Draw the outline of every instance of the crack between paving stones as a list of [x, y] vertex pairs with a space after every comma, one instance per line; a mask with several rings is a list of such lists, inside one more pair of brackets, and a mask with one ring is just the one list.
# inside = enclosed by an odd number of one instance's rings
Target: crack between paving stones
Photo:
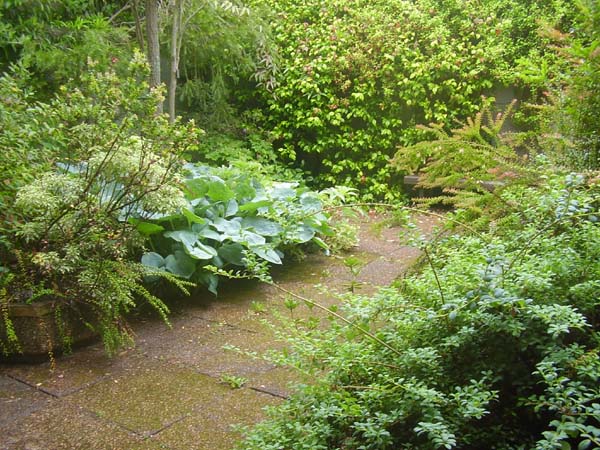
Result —
[[270, 396], [287, 400], [289, 399], [289, 396], [288, 396], [278, 393], [267, 390], [269, 389], [259, 387], [249, 386], [248, 389], [265, 394], [270, 395]]
[[162, 427], [156, 430], [152, 431], [148, 431], [141, 433], [135, 433], [143, 437], [151, 437], [155, 436], [176, 424], [182, 421], [191, 416], [191, 415], [192, 414], [188, 413], [186, 414], [173, 420]]
[[21, 379], [16, 376], [10, 374], [6, 374], [6, 376], [18, 382], [45, 394], [57, 399], [64, 398], [79, 392], [83, 390], [93, 386], [111, 377], [109, 375], [104, 375], [95, 380], [87, 383], [79, 387], [70, 389], [60, 393], [55, 393], [45, 388]]
[[123, 430], [135, 436], [143, 438], [146, 437], [146, 432], [139, 432], [123, 424], [102, 416], [96, 412], [78, 404], [79, 403], [72, 403], [72, 405], [77, 407], [85, 414], [94, 419], [106, 424], [114, 426]]
[[41, 386], [37, 386], [37, 385], [21, 379], [18, 377], [11, 374], [6, 374], [6, 376], [35, 390], [43, 393], [51, 397], [58, 399], [60, 398], [60, 396], [46, 389]]
[[84, 413], [96, 420], [116, 427], [126, 431], [131, 434], [140, 438], [149, 438], [155, 436], [174, 425], [190, 417], [190, 413], [186, 413], [186, 414], [173, 420], [160, 428], [155, 430], [145, 431], [138, 431], [127, 426], [117, 421], [101, 416], [96, 412], [78, 404], [72, 405], [78, 407]]

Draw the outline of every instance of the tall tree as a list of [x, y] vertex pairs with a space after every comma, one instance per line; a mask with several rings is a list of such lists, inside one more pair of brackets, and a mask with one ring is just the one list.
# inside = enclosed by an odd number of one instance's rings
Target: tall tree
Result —
[[[158, 0], [146, 0], [145, 5], [146, 23], [147, 45], [148, 60], [151, 68], [150, 83], [150, 87], [155, 87], [160, 85], [161, 81], [160, 49], [159, 36], [160, 29], [159, 26], [159, 5]], [[160, 101], [156, 111], [161, 114], [163, 110], [163, 105]]]
[[168, 94], [168, 106], [169, 118], [172, 124], [175, 120], [175, 102], [176, 98], [177, 82], [179, 74], [179, 60], [181, 45], [181, 40], [183, 33], [182, 24], [183, 0], [174, 0], [173, 6], [174, 6], [172, 27], [171, 40], [171, 53], [170, 74]]

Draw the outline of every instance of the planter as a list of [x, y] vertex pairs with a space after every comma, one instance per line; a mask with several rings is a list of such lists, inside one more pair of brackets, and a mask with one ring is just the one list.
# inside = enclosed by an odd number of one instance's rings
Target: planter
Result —
[[[60, 314], [56, 315], [58, 302], [51, 300], [47, 300], [30, 304], [8, 304], [8, 314], [19, 342], [21, 353], [14, 352], [5, 357], [0, 351], [0, 360], [37, 361], [47, 359], [53, 354], [60, 353], [65, 350], [65, 336], [67, 336], [71, 346], [76, 346], [94, 340], [98, 335], [85, 324], [91, 318], [91, 314], [74, 310], [68, 307], [61, 308]], [[0, 315], [0, 340], [6, 343], [6, 325]]]

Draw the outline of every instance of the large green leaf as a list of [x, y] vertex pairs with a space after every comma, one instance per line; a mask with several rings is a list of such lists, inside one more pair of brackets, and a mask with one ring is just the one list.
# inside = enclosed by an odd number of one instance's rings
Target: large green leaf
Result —
[[322, 204], [318, 197], [314, 193], [310, 192], [305, 192], [307, 193], [302, 194], [300, 198], [300, 202], [306, 212], [313, 213], [322, 210]]
[[237, 200], [233, 199], [226, 203], [226, 205], [224, 215], [225, 217], [229, 217], [233, 216], [237, 214], [239, 210], [239, 206]]
[[236, 242], [244, 243], [249, 246], [252, 245], [262, 245], [266, 243], [266, 241], [264, 237], [258, 234], [248, 231], [244, 230], [241, 235], [231, 238]]
[[297, 195], [296, 191], [294, 188], [295, 184], [289, 183], [277, 183], [271, 191], [271, 196], [272, 198], [284, 201], [291, 201], [295, 199]]
[[191, 224], [192, 223], [202, 224], [206, 223], [206, 219], [203, 218], [198, 216], [193, 212], [183, 207], [182, 212], [183, 214]]
[[209, 182], [208, 196], [215, 201], [221, 201], [225, 202], [235, 198], [235, 193], [222, 181], [213, 180]]
[[161, 232], [165, 228], [157, 224], [151, 222], [141, 221], [138, 219], [130, 219], [129, 221], [133, 224], [139, 233], [145, 236], [149, 236]]
[[194, 246], [185, 246], [185, 250], [187, 254], [196, 259], [204, 260], [208, 260], [212, 258], [217, 255], [217, 250], [210, 246], [204, 244], [200, 242], [196, 242]]
[[282, 262], [280, 257], [278, 253], [273, 249], [267, 246], [261, 245], [263, 246], [249, 246], [250, 250], [260, 257], [272, 263], [277, 264], [281, 264]]
[[244, 248], [241, 244], [237, 243], [229, 243], [231, 244], [226, 244], [219, 248], [218, 251], [219, 256], [225, 261], [231, 264], [239, 266], [244, 266]]
[[213, 273], [204, 271], [198, 273], [196, 277], [197, 281], [207, 287], [208, 290], [216, 296], [217, 294], [217, 290], [219, 279], [219, 277]]
[[204, 197], [209, 192], [209, 186], [207, 180], [200, 178], [193, 179], [185, 181], [186, 189], [186, 196], [190, 199], [195, 199]]
[[173, 253], [175, 254], [168, 255], [165, 259], [165, 267], [167, 271], [183, 278], [189, 279], [193, 275], [196, 270], [196, 264], [195, 260], [190, 257], [183, 251], [178, 250]]
[[203, 228], [197, 231], [198, 236], [208, 239], [214, 240], [220, 242], [223, 240], [224, 236], [218, 232], [208, 227]]
[[149, 267], [160, 268], [164, 267], [166, 263], [164, 258], [159, 254], [155, 252], [148, 252], [143, 255], [141, 259], [142, 264]]
[[245, 212], [252, 213], [263, 207], [269, 207], [272, 203], [272, 201], [267, 199], [262, 199], [264, 200], [258, 200], [249, 202], [242, 205], [239, 208], [240, 211]]
[[232, 236], [239, 235], [241, 230], [241, 218], [235, 218], [231, 220], [224, 219], [219, 217], [214, 220], [212, 224], [219, 232]]
[[282, 231], [282, 227], [277, 223], [261, 217], [245, 217], [242, 221], [242, 227], [250, 229], [259, 234], [263, 236], [274, 236], [279, 235]]
[[287, 233], [287, 237], [291, 240], [298, 243], [304, 243], [310, 241], [314, 237], [316, 233], [315, 229], [305, 224], [302, 224], [297, 226], [292, 229]]
[[170, 238], [178, 242], [180, 242], [186, 247], [192, 247], [195, 243], [199, 242], [197, 233], [189, 230], [177, 230], [175, 231], [169, 231], [164, 233], [164, 237]]
[[315, 243], [324, 250], [325, 250], [325, 254], [328, 255], [330, 254], [330, 249], [327, 243], [320, 238], [318, 237], [314, 237], [313, 240], [314, 244]]

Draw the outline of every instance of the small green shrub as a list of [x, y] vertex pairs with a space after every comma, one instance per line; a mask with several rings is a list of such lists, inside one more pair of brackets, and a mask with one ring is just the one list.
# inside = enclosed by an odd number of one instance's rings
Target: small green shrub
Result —
[[349, 322], [332, 320], [330, 328], [309, 326], [310, 321], [289, 323], [290, 349], [276, 361], [288, 363], [313, 376], [309, 385], [299, 388], [289, 401], [270, 410], [270, 419], [251, 430], [239, 449], [428, 449], [441, 448], [544, 449], [595, 448], [600, 446], [600, 382], [599, 336], [600, 260], [599, 181], [572, 174], [565, 178], [549, 176], [545, 183], [533, 188], [518, 186], [501, 192], [504, 201], [518, 202], [519, 208], [486, 234], [450, 236], [429, 251], [431, 264], [421, 274], [402, 279], [392, 287], [381, 289], [374, 297], [346, 296], [340, 310]]

